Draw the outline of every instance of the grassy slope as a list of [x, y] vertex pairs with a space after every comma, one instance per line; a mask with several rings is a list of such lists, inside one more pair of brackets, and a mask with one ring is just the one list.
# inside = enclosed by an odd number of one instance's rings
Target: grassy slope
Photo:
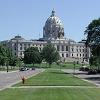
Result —
[[[94, 84], [91, 84], [80, 79], [73, 76], [73, 75], [65, 73], [59, 70], [55, 69], [56, 70], [52, 69], [47, 70], [49, 69], [46, 70], [46, 71], [37, 75], [26, 80], [26, 81], [24, 85], [37, 85], [35, 86], [42, 85], [49, 85], [64, 86], [89, 86]], [[18, 83], [20, 84], [17, 84], [17, 86], [22, 85], [22, 83]]]
[[0, 100], [99, 100], [100, 98], [100, 89], [96, 89], [94, 88], [95, 89], [82, 88], [84, 89], [74, 88], [75, 89], [71, 88], [46, 88], [38, 89], [34, 89], [30, 88], [32, 89], [8, 89], [4, 91], [0, 92]]

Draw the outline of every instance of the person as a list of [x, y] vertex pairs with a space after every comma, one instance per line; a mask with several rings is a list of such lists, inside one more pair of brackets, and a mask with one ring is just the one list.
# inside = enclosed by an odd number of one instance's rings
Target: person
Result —
[[23, 75], [22, 80], [22, 84], [26, 83], [25, 82], [25, 77]]

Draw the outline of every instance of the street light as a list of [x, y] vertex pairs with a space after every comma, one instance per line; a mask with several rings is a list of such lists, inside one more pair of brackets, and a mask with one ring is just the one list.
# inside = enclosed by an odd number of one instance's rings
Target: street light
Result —
[[75, 60], [73, 63], [74, 67], [73, 72], [73, 76], [75, 73]]
[[7, 68], [7, 73], [9, 69], [9, 67], [8, 69], [9, 61], [7, 57], [6, 60], [5, 64]]

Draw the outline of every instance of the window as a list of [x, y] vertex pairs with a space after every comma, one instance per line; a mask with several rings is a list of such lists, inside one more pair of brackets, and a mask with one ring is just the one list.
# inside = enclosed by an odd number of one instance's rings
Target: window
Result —
[[23, 45], [26, 46], [26, 44]]
[[59, 49], [59, 45], [57, 45], [57, 51], [61, 50]]
[[68, 46], [66, 46], [66, 51], [68, 51]]
[[20, 50], [22, 50], [22, 46], [21, 45]]
[[22, 46], [22, 44], [19, 45]]
[[16, 50], [16, 47], [14, 47], [14, 50]]
[[73, 51], [74, 51], [73, 47], [72, 50]]
[[84, 53], [83, 56], [84, 58]]
[[86, 51], [87, 53], [87, 48]]
[[72, 56], [73, 58], [73, 53]]
[[83, 51], [84, 53], [84, 48]]
[[14, 45], [14, 50], [16, 50], [16, 42]]
[[78, 49], [75, 50], [78, 52]]
[[30, 47], [30, 44], [28, 44], [28, 47]]
[[20, 52], [21, 57], [22, 56], [22, 52]]
[[25, 45], [24, 50], [26, 50], [26, 46]]
[[78, 58], [78, 53], [77, 56]]
[[64, 57], [64, 54], [62, 54], [62, 57]]
[[62, 44], [62, 51], [64, 51], [64, 46]]
[[81, 48], [80, 51], [81, 53]]
[[81, 58], [81, 53], [80, 56]]
[[66, 57], [68, 57], [68, 54], [66, 54]]

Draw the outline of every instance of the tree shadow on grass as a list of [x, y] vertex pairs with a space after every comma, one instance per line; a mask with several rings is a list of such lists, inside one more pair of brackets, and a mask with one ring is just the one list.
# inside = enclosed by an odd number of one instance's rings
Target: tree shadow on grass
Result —
[[63, 72], [51, 72], [49, 73], [58, 74], [69, 74], [71, 73]]

